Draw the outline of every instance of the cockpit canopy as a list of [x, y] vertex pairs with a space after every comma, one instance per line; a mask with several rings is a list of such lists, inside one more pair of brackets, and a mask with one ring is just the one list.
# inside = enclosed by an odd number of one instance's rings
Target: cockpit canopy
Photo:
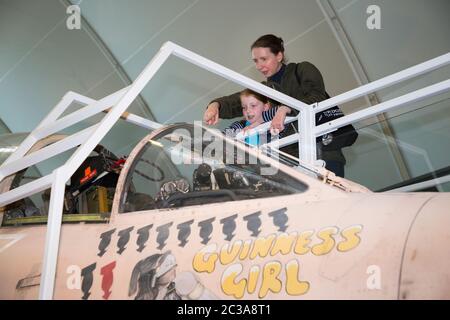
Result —
[[119, 214], [134, 211], [180, 207], [228, 201], [264, 198], [304, 192], [307, 188], [305, 184], [282, 171], [277, 164], [280, 159], [276, 153], [265, 153], [271, 158], [277, 157], [276, 162], [260, 156], [260, 152], [247, 145], [228, 139], [218, 132], [198, 126], [182, 124], [167, 127], [155, 135], [150, 135], [140, 143], [130, 155], [128, 165], [124, 168], [126, 176], [119, 202]]

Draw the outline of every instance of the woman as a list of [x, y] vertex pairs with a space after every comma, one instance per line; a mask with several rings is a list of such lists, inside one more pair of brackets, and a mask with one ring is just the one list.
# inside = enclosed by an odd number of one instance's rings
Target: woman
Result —
[[[319, 102], [328, 98], [321, 73], [313, 64], [306, 62], [286, 64], [283, 39], [271, 34], [259, 37], [251, 46], [252, 58], [256, 67], [268, 80], [263, 83], [306, 104]], [[349, 125], [338, 130], [331, 134], [318, 138], [320, 158], [326, 161], [326, 168], [343, 177], [345, 161], [341, 148], [353, 144], [356, 139], [357, 134], [353, 127]], [[208, 106], [204, 114], [204, 122], [209, 125], [216, 125], [220, 118], [233, 118], [242, 116], [242, 109], [238, 93], [230, 95], [213, 100]], [[284, 106], [280, 106], [272, 120], [271, 127], [272, 133], [281, 132], [284, 128], [284, 122], [287, 114], [294, 116], [298, 114], [297, 110]], [[337, 106], [316, 114], [316, 126], [343, 116], [342, 112]], [[282, 150], [298, 157], [298, 144], [293, 144]]]

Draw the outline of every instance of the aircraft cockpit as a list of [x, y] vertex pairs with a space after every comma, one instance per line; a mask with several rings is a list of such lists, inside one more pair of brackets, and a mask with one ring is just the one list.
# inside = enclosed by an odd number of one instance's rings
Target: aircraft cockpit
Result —
[[[97, 145], [91, 154], [74, 173], [66, 185], [64, 196], [63, 212], [64, 216], [63, 221], [72, 222], [88, 221], [93, 222], [106, 222], [111, 209], [119, 174], [125, 158], [120, 158], [101, 145]], [[10, 204], [0, 209], [1, 217], [0, 221], [2, 225], [14, 225], [46, 223], [51, 190], [47, 189], [41, 192]], [[44, 172], [49, 170], [46, 164], [39, 166], [32, 166], [6, 178], [0, 185], [0, 192], [14, 189], [40, 178]], [[7, 134], [0, 136], [0, 164], [8, 158], [26, 136], [26, 134]], [[65, 135], [53, 135], [36, 143], [35, 148], [39, 149], [61, 140]]]
[[[99, 144], [91, 154], [74, 173], [66, 185], [63, 212], [63, 222], [107, 222], [113, 209], [120, 213], [160, 209], [172, 209], [205, 204], [265, 198], [305, 192], [307, 185], [281, 170], [277, 164], [288, 161], [275, 152], [265, 152], [265, 156], [276, 158], [272, 162], [261, 156], [262, 151], [238, 141], [229, 139], [219, 132], [191, 124], [175, 124], [153, 132], [141, 140], [129, 155], [120, 158]], [[45, 223], [47, 219], [47, 210], [50, 199], [50, 190], [45, 190], [39, 194], [14, 203], [3, 208], [3, 225], [15, 225]], [[23, 184], [33, 176], [39, 177], [39, 170], [31, 167], [4, 181], [0, 187], [5, 190], [11, 190]], [[117, 197], [118, 208], [113, 207]], [[52, 138], [52, 143], [62, 138]]]
[[266, 162], [254, 153], [249, 152], [251, 147], [235, 141], [229, 140], [219, 133], [200, 127], [184, 124], [179, 124], [168, 127], [155, 135], [150, 135], [141, 142], [132, 152], [118, 182], [117, 191], [120, 197], [118, 213], [157, 209], [174, 208], [212, 203], [263, 198], [298, 193], [305, 191], [307, 186], [280, 170], [272, 163]]

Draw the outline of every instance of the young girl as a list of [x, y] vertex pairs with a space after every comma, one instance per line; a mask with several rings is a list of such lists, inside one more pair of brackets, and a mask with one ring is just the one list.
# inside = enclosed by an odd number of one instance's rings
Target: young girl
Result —
[[[244, 89], [240, 94], [240, 99], [242, 107], [242, 112], [244, 116], [244, 119], [233, 123], [227, 128], [224, 131], [225, 134], [233, 137], [242, 130], [247, 127], [255, 128], [257, 126], [267, 121], [268, 120], [263, 118], [263, 112], [267, 111], [271, 108], [271, 104], [268, 98], [256, 92], [249, 89]], [[252, 145], [257, 145], [268, 142], [268, 140], [261, 137], [257, 134], [245, 138], [245, 143]], [[264, 137], [268, 137], [265, 134]]]

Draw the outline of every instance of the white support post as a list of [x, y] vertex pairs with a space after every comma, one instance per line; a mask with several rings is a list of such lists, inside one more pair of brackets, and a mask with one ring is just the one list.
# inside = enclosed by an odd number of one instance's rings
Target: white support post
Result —
[[300, 138], [298, 142], [299, 146], [299, 159], [306, 162], [311, 164], [315, 163], [317, 158], [316, 141], [316, 135], [314, 134], [315, 124], [315, 114], [314, 109], [311, 105], [307, 108], [303, 108], [303, 109], [300, 113], [298, 128], [300, 134]]
[[63, 210], [63, 205], [65, 189], [65, 184], [68, 179], [66, 173], [66, 169], [64, 165], [54, 171], [54, 180], [52, 184], [51, 194], [49, 206], [49, 212], [47, 226], [46, 238], [40, 288], [39, 295], [39, 300], [50, 300], [53, 298], [58, 254], [60, 237], [61, 226]]

